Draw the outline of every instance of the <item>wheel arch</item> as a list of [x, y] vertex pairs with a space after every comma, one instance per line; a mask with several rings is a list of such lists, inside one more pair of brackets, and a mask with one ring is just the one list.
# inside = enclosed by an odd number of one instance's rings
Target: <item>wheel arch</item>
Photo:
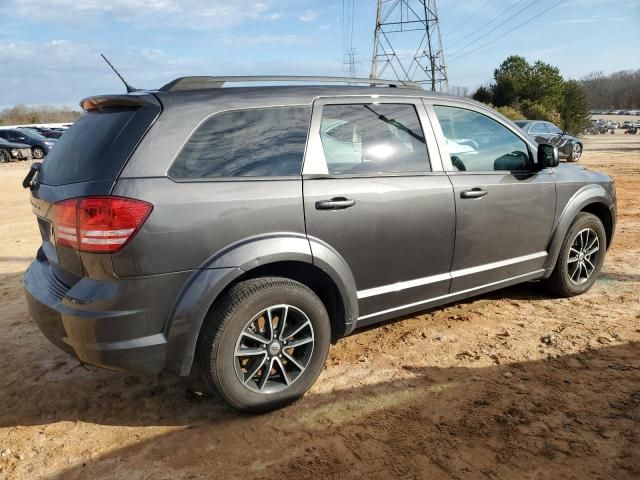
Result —
[[297, 234], [269, 235], [241, 241], [215, 254], [203, 264], [202, 268], [195, 271], [183, 288], [175, 307], [165, 326], [168, 348], [165, 364], [165, 371], [183, 376], [188, 375], [192, 368], [198, 338], [204, 321], [224, 293], [234, 285], [241, 281], [262, 276], [279, 276], [298, 281], [312, 289], [324, 303], [331, 319], [332, 335], [334, 339], [349, 334], [353, 329], [358, 315], [356, 287], [350, 271], [345, 275], [346, 264], [338, 254], [323, 250], [322, 258], [313, 258], [309, 239], [305, 236]]
[[547, 271], [545, 276], [548, 277], [552, 272], [554, 268], [565, 236], [575, 218], [579, 213], [584, 212], [591, 213], [597, 216], [603, 223], [607, 237], [607, 248], [610, 246], [613, 235], [615, 224], [615, 219], [611, 207], [615, 202], [609, 193], [602, 185], [596, 184], [592, 184], [584, 187], [577, 191], [567, 203], [559, 216], [549, 242], [547, 250], [548, 254], [547, 261], [544, 267]]

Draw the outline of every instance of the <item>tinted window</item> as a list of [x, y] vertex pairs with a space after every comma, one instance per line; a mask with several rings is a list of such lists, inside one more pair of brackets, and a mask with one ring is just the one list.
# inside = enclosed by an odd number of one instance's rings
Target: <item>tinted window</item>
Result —
[[35, 140], [45, 140], [46, 138], [37, 131], [33, 129], [23, 128], [19, 130], [18, 129], [18, 133], [25, 136]]
[[460, 171], [525, 170], [529, 169], [529, 156], [527, 144], [510, 130], [501, 124], [486, 116], [473, 111], [454, 107], [434, 106], [435, 111], [447, 141], [449, 152], [454, 169]]
[[371, 104], [325, 105], [322, 110], [320, 133], [329, 174], [367, 174], [424, 172], [430, 170], [424, 135], [414, 106], [406, 104]]
[[548, 133], [548, 131], [544, 123], [540, 122], [536, 122], [530, 127], [529, 132], [531, 134], [544, 134]]
[[181, 151], [169, 171], [170, 176], [177, 178], [190, 178], [276, 176], [300, 175], [310, 118], [310, 107], [300, 107], [296, 106], [230, 111], [214, 115], [203, 123], [195, 132]]
[[111, 108], [86, 113], [75, 122], [55, 144], [43, 163], [42, 169], [38, 176], [38, 182], [54, 185], [100, 180], [112, 180], [116, 178], [135, 147], [159, 112], [155, 106], [136, 109]]

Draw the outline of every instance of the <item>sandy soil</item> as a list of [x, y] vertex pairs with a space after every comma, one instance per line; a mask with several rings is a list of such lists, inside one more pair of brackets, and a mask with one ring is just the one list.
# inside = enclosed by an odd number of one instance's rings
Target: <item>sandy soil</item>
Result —
[[84, 367], [48, 343], [27, 316], [22, 291], [22, 274], [39, 243], [35, 220], [30, 212], [27, 193], [19, 187], [26, 164], [0, 165], [0, 332], [0, 478], [125, 478], [129, 479], [218, 478], [338, 478], [637, 479], [640, 473], [640, 135], [601, 135], [587, 138], [583, 164], [611, 173], [617, 180], [619, 211], [617, 234], [600, 279], [589, 293], [573, 299], [553, 299], [535, 284], [527, 284], [360, 332], [334, 345], [325, 369], [314, 389], [290, 408], [262, 416], [245, 416], [226, 407], [218, 398], [202, 395], [197, 380], [130, 376]]

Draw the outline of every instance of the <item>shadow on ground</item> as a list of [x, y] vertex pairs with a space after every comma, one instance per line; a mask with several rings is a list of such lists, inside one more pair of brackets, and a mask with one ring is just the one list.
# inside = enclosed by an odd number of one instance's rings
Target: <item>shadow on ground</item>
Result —
[[[56, 479], [85, 478], [212, 478], [372, 478], [639, 478], [640, 463], [640, 344], [633, 343], [552, 359], [485, 368], [406, 367], [407, 379], [319, 394], [312, 393], [287, 409], [261, 416], [242, 415], [228, 408], [216, 397], [185, 396], [183, 383], [174, 379], [155, 380], [126, 377], [119, 381], [112, 374], [80, 375], [62, 382], [46, 376], [2, 394], [2, 405], [9, 406], [0, 415], [0, 427], [50, 423], [66, 420], [125, 426], [173, 425], [179, 427], [151, 439], [146, 439], [60, 472]], [[34, 412], [27, 399], [36, 397], [51, 399], [45, 411]], [[534, 469], [525, 475], [523, 467]]]

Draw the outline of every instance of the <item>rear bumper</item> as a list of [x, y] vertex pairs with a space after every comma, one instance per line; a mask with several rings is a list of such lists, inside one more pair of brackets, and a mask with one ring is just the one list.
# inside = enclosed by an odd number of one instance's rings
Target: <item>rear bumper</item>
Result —
[[188, 277], [189, 272], [105, 281], [83, 278], [70, 287], [63, 284], [55, 275], [45, 256], [40, 254], [26, 272], [24, 281], [29, 312], [44, 335], [56, 346], [86, 363], [115, 370], [151, 374], [156, 374], [166, 370], [167, 338], [165, 333], [167, 320], [182, 286]]

